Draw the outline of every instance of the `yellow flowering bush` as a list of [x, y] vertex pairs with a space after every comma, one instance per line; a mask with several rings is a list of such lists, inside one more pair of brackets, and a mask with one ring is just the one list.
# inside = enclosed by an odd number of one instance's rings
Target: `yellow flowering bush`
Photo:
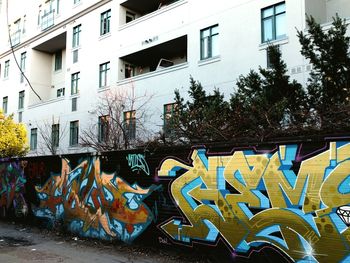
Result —
[[17, 123], [13, 119], [13, 115], [7, 116], [4, 115], [0, 108], [0, 158], [8, 157], [23, 156], [28, 152], [27, 138], [26, 133], [26, 129], [23, 124]]

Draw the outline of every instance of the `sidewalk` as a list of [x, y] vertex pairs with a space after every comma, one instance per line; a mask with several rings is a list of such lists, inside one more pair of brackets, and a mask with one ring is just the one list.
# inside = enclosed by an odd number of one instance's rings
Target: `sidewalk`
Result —
[[110, 243], [103, 244], [93, 240], [82, 240], [77, 237], [66, 237], [44, 230], [42, 231], [36, 228], [22, 226], [0, 221], [0, 263], [5, 263], [9, 262], [14, 263], [47, 262], [80, 263], [87, 263], [91, 262], [108, 263], [112, 262], [121, 263], [127, 262], [138, 263], [164, 262], [173, 263], [185, 262], [183, 258], [182, 260], [177, 256], [166, 255], [153, 251], [147, 252], [134, 249], [126, 246], [109, 244]]

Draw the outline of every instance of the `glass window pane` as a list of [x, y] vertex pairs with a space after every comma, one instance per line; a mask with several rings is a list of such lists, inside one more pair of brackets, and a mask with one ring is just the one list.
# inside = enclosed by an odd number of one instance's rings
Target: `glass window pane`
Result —
[[212, 46], [212, 57], [220, 55], [219, 54], [219, 50], [218, 35], [216, 35], [212, 37], [212, 44], [211, 42]]
[[202, 32], [202, 38], [204, 38], [209, 36], [210, 30], [208, 29], [204, 30]]
[[279, 14], [281, 15], [276, 16], [276, 38], [280, 38], [284, 36], [285, 36], [286, 32], [286, 17], [285, 13], [283, 14]]
[[202, 58], [207, 58], [209, 56], [208, 51], [208, 38], [206, 38], [202, 40], [202, 45], [201, 52], [202, 50], [201, 57]]
[[285, 3], [283, 3], [278, 5], [277, 4], [275, 11], [276, 15], [277, 14], [285, 12]]
[[272, 19], [267, 19], [263, 21], [263, 42], [265, 42], [269, 40], [272, 40], [273, 38], [273, 26]]
[[219, 32], [218, 26], [214, 26], [216, 27], [213, 27], [211, 31], [211, 35], [218, 34]]
[[265, 18], [273, 15], [273, 7], [272, 7], [270, 8], [269, 8], [262, 10], [262, 18]]

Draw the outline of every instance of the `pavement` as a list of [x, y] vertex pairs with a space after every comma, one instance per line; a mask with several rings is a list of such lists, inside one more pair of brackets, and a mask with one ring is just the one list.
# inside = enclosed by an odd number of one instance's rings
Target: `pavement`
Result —
[[16, 224], [13, 222], [0, 222], [0, 263], [29, 263], [34, 262], [38, 263], [43, 262], [78, 263], [90, 263], [88, 262], [108, 263], [112, 262], [119, 263], [140, 263], [163, 262], [174, 263], [194, 261], [175, 255], [166, 254], [162, 251], [153, 251], [150, 249], [138, 249], [131, 246], [123, 245], [117, 245], [110, 243], [102, 243], [98, 241], [82, 239], [72, 236], [65, 236], [60, 233], [56, 233], [52, 231], [43, 230], [35, 227], [30, 227]]

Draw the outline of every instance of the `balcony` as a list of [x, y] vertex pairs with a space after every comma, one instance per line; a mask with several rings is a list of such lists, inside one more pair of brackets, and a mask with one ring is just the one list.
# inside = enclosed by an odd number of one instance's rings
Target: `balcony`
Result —
[[43, 31], [49, 28], [54, 25], [54, 17], [55, 11], [54, 9], [50, 11], [49, 12], [45, 11], [43, 16], [41, 18], [41, 30]]
[[15, 32], [11, 34], [11, 44], [13, 47], [19, 44], [20, 44], [21, 30], [19, 30], [15, 31]]
[[156, 71], [161, 71], [170, 68], [175, 67], [186, 62], [187, 62], [187, 35], [177, 38], [143, 50], [124, 56], [120, 58], [120, 66], [121, 68], [118, 79], [121, 80], [137, 76]]
[[161, 1], [157, 0], [149, 0], [145, 1], [133, 0], [128, 0], [124, 2], [120, 5], [126, 10], [126, 15], [124, 23], [120, 24], [128, 23], [136, 19], [156, 11], [170, 5], [180, 0], [165, 0]]

